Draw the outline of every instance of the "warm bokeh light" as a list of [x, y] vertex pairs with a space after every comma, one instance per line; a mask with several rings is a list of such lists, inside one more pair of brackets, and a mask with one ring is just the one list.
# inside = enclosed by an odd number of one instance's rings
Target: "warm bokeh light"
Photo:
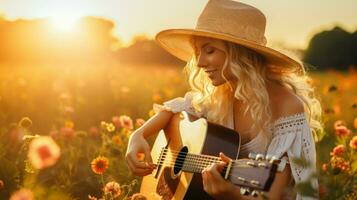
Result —
[[75, 26], [79, 20], [79, 18], [75, 17], [57, 16], [50, 18], [51, 24], [56, 30], [60, 31], [67, 32], [71, 31], [75, 29]]
[[[125, 46], [130, 45], [132, 37], [139, 34], [145, 34], [152, 37], [159, 31], [166, 28], [179, 27], [181, 28], [194, 26], [196, 19], [208, 0], [183, 1], [165, 0], [138, 1], [122, 0], [65, 0], [59, 1], [37, 0], [12, 0], [10, 1], [0, 1], [0, 15], [3, 14], [8, 20], [47, 18], [53, 16], [93, 16], [100, 17], [112, 20], [116, 26], [112, 33], [121, 40]], [[257, 7], [263, 11], [267, 17], [267, 22], [268, 26], [266, 30], [268, 43], [277, 46], [300, 48], [306, 48], [312, 35], [324, 29], [330, 29], [336, 25], [340, 25], [351, 32], [355, 29], [357, 21], [357, 12], [355, 12], [357, 5], [355, 0], [345, 0], [341, 3], [335, 0], [320, 0], [305, 2], [307, 1], [292, 1], [276, 0], [272, 1], [250, 0], [239, 0]], [[64, 21], [64, 27], [70, 27]]]

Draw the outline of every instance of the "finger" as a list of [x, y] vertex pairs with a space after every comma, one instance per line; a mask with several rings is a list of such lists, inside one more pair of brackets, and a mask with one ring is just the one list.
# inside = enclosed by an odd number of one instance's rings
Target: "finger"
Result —
[[208, 172], [205, 168], [202, 172], [203, 186], [204, 190], [208, 193], [210, 194], [211, 192], [211, 186], [208, 176]]
[[225, 167], [226, 165], [227, 167], [227, 163], [226, 163], [222, 161], [216, 164], [216, 168], [219, 173], [222, 173]]
[[220, 182], [224, 181], [224, 180], [221, 175], [219, 171], [218, 170], [218, 164], [216, 163], [214, 164], [213, 164], [209, 167], [208, 172], [209, 172], [209, 176], [215, 184], [219, 184]]
[[127, 162], [129, 167], [133, 174], [141, 176], [145, 176], [152, 173], [153, 170], [151, 169], [146, 169], [136, 168], [131, 162], [130, 160], [129, 162]]
[[130, 155], [129, 153], [128, 159], [134, 167], [136, 170], [137, 168], [144, 169], [151, 169], [154, 167], [152, 167], [145, 162], [141, 161], [140, 162], [137, 158], [136, 153], [131, 153]]
[[150, 166], [149, 167], [153, 168], [154, 166], [153, 159], [152, 161], [151, 151], [148, 149], [147, 148], [144, 152], [145, 156], [145, 160]]
[[229, 163], [232, 159], [227, 156], [222, 152], [220, 152], [219, 155], [222, 161], [226, 163]]

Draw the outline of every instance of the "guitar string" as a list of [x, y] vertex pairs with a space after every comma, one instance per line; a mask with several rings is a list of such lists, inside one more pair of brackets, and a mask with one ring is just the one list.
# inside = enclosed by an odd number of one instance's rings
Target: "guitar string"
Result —
[[[178, 159], [174, 157], [165, 158], [171, 160], [166, 160], [160, 159], [162, 160], [156, 163], [157, 164], [172, 164], [173, 166], [182, 167], [200, 168], [204, 168], [210, 166], [208, 165], [215, 163], [219, 163], [217, 162], [211, 161], [213, 162], [203, 162], [192, 160], [187, 160], [183, 159], [183, 160], [180, 158]], [[244, 166], [251, 167], [251, 166], [247, 164], [243, 164], [239, 163], [235, 160], [232, 160], [233, 165], [234, 164], [231, 168], [242, 168], [242, 166]], [[228, 166], [224, 166], [225, 169]], [[240, 161], [238, 162], [242, 162], [244, 161]], [[175, 159], [177, 160], [172, 160]], [[239, 165], [241, 166], [238, 166]]]
[[[171, 151], [172, 153], [170, 154], [174, 156], [176, 155], [180, 155], [176, 157], [182, 158], [181, 157], [183, 156], [188, 157], [188, 161], [192, 161], [195, 162], [195, 160], [199, 161], [201, 163], [208, 163], [214, 161], [219, 161], [219, 158], [213, 156], [209, 156], [209, 158], [201, 159], [196, 158], [194, 154], [186, 153], [181, 152], [177, 153], [178, 151], [174, 152], [176, 151]], [[160, 155], [162, 156], [166, 154], [164, 153], [169, 153], [169, 150], [168, 149], [164, 149]], [[192, 154], [192, 158], [191, 156]]]
[[[173, 167], [176, 165], [171, 165], [176, 163], [174, 162], [166, 162], [164, 161], [160, 163], [164, 166]], [[202, 173], [202, 171], [203, 169], [198, 168], [199, 171], [197, 171], [197, 167], [196, 167], [192, 169], [191, 168], [192, 171], [198, 173]], [[233, 160], [231, 161], [237, 164], [242, 166], [249, 167], [253, 167], [246, 164], [244, 164], [236, 163], [237, 161], [238, 160]], [[224, 166], [224, 167], [222, 171], [223, 172], [219, 172], [222, 174], [226, 173], [227, 167], [228, 166]], [[232, 174], [231, 173], [230, 178], [243, 178], [240, 176], [236, 176]], [[235, 166], [235, 167], [231, 166], [233, 167], [231, 168], [243, 168], [236, 165]], [[257, 188], [259, 187], [255, 185], [254, 187]], [[198, 166], [201, 167], [207, 167], [205, 166]], [[246, 180], [247, 181], [249, 182], [250, 181]], [[251, 188], [253, 187], [251, 186], [250, 186]], [[241, 160], [240, 162], [242, 162]], [[209, 162], [208, 164], [210, 164]], [[183, 171], [185, 171], [184, 169]], [[242, 185], [241, 183], [240, 185]]]
[[[232, 182], [233, 179], [237, 179], [240, 180], [238, 179], [243, 178], [246, 180], [242, 181], [244, 183], [240, 183], [234, 182], [234, 183], [239, 185], [242, 186], [249, 187], [253, 189], [255, 189], [262, 190], [262, 186], [266, 185], [265, 184], [255, 185], [250, 182], [251, 181], [254, 179], [250, 180], [241, 175], [236, 175], [230, 174], [229, 178]], [[198, 173], [202, 173], [203, 168], [202, 170], [196, 171], [198, 170], [187, 171], [189, 172]], [[225, 174], [226, 172], [226, 168], [224, 168], [220, 174]], [[172, 167], [172, 165], [162, 165], [165, 166]], [[181, 170], [184, 171], [185, 173], [185, 170]]]
[[[196, 160], [196, 163], [200, 163], [209, 165], [210, 163], [211, 165], [212, 162], [223, 161], [219, 159], [221, 158], [213, 157], [215, 158], [214, 160], [210, 159], [203, 159], [199, 157], [191, 157], [186, 161], [191, 161], [195, 162]], [[190, 155], [197, 156], [197, 154], [186, 154], [185, 152], [181, 152], [177, 154], [174, 153], [170, 154], [174, 156], [176, 155], [180, 155], [175, 158], [181, 161], [183, 158], [183, 162], [184, 162], [186, 157], [188, 156], [186, 155]], [[166, 153], [168, 152], [164, 152], [160, 155], [162, 156], [166, 156], [167, 155]], [[245, 161], [241, 161], [239, 162], [243, 162]], [[203, 155], [198, 155], [201, 156]], [[237, 161], [236, 159], [235, 161]]]
[[[182, 162], [185, 162], [185, 158], [189, 155], [198, 156], [202, 156], [200, 157], [190, 157], [187, 161], [190, 161], [198, 163], [199, 164], [204, 164], [204, 166], [207, 166], [213, 163], [219, 163], [217, 162], [222, 161], [220, 158], [212, 156], [208, 156], [211, 157], [213, 158], [207, 158], [209, 159], [204, 158], [200, 158], [203, 157], [207, 156], [205, 155], [204, 155], [190, 154], [190, 153], [175, 151], [180, 153], [171, 153], [172, 157], [175, 159], [173, 156], [178, 155], [176, 158], [179, 162], [172, 161], [172, 163], [179, 163], [183, 166]], [[170, 152], [169, 151], [168, 149], [164, 149], [166, 150], [161, 152], [161, 157], [164, 156], [171, 155], [169, 154], [165, 154]], [[187, 166], [195, 167], [195, 166], [197, 167], [197, 164], [195, 165], [191, 165], [195, 163], [189, 163], [192, 164]], [[237, 160], [231, 160], [236, 163], [237, 163]], [[238, 161], [241, 162], [247, 162], [245, 161]], [[199, 165], [198, 165], [199, 168], [201, 166]], [[163, 161], [158, 162], [159, 163]], [[174, 150], [173, 152], [175, 152]]]
[[[191, 171], [190, 170], [194, 172], [201, 173], [205, 167], [210, 166], [208, 165], [213, 163], [207, 163], [204, 165], [197, 166], [197, 164], [195, 165], [185, 165], [186, 167], [188, 166], [187, 171]], [[236, 161], [238, 160], [235, 160], [236, 164], [235, 164], [230, 168], [241, 168], [243, 167], [252, 168], [252, 166], [245, 164], [237, 163]], [[165, 166], [175, 167], [175, 162], [165, 161], [162, 162], [162, 164], [169, 164]], [[228, 166], [224, 166], [222, 172], [220, 173], [226, 173], [227, 167]], [[180, 164], [181, 165], [177, 165], [176, 163], [176, 167], [181, 167], [183, 168], [184, 166]], [[234, 176], [230, 175], [233, 177], [240, 177], [238, 176]], [[185, 171], [184, 168], [183, 170]]]

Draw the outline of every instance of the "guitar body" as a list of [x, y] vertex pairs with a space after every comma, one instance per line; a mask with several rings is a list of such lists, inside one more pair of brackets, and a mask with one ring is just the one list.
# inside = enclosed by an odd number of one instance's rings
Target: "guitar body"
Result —
[[[184, 111], [173, 116], [167, 128], [159, 133], [152, 148], [151, 154], [154, 162], [162, 159], [162, 148], [166, 146], [170, 152], [179, 152], [183, 149], [192, 154], [202, 154], [218, 156], [219, 152], [223, 152], [232, 159], [238, 158], [240, 142], [240, 137], [238, 133], [233, 130], [208, 122], [202, 118], [195, 120], [190, 120], [190, 116]], [[186, 199], [194, 200], [201, 199], [212, 199], [203, 189], [201, 173], [191, 173], [180, 170], [174, 167], [168, 167], [163, 165], [155, 169], [152, 174], [144, 177], [142, 183], [140, 192], [149, 199], [179, 200]], [[177, 163], [176, 158], [167, 156], [164, 163]]]

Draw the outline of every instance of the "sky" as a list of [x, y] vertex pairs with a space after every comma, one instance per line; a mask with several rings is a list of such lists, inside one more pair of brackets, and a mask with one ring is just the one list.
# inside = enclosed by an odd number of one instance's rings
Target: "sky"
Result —
[[[161, 30], [169, 28], [193, 28], [200, 13], [208, 0], [0, 0], [0, 14], [9, 20], [15, 20], [19, 18], [28, 19], [45, 18], [49, 17], [54, 19], [54, 26], [65, 26], [73, 23], [77, 19], [83, 16], [93, 16], [105, 18], [112, 20], [116, 25], [113, 34], [122, 40], [124, 45], [130, 44], [132, 36], [145, 34], [151, 38]], [[268, 40], [268, 45], [271, 46], [279, 45], [296, 48], [306, 48], [311, 37], [318, 31], [332, 28], [337, 24], [349, 31], [353, 31], [357, 30], [357, 0], [278, 0], [242, 0], [240, 1], [254, 6], [263, 11], [267, 18], [266, 36]]]

